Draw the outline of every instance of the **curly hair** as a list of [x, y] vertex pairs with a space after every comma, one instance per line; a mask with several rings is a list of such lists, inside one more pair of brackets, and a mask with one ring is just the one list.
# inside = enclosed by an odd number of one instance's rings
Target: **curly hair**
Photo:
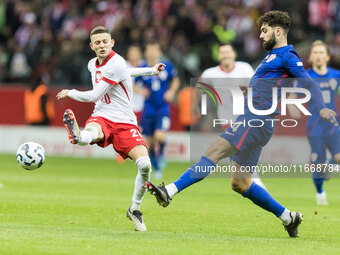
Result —
[[283, 28], [286, 32], [288, 32], [291, 24], [291, 20], [287, 12], [285, 12], [273, 10], [266, 13], [260, 17], [259, 17], [257, 21], [257, 24], [260, 28], [263, 24], [267, 24], [267, 25], [272, 27], [279, 26]]

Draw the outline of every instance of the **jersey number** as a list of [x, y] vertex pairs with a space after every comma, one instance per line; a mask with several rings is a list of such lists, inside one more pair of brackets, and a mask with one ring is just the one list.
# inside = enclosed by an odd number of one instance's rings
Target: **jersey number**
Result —
[[153, 91], [157, 91], [159, 90], [161, 85], [159, 79], [152, 79], [151, 86], [151, 90]]
[[135, 138], [142, 138], [141, 134], [140, 133], [137, 129], [130, 129], [131, 134], [132, 132], [132, 137]]
[[331, 101], [331, 95], [329, 90], [322, 90], [322, 92], [323, 98], [325, 103], [330, 103]]
[[107, 103], [105, 104], [110, 104], [111, 103], [110, 96], [106, 93], [101, 99], [101, 101]]

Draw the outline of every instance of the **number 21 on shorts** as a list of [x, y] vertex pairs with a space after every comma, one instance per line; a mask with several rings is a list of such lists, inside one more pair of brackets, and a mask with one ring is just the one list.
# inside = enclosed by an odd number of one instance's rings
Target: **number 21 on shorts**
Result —
[[137, 141], [144, 139], [143, 138], [139, 131], [136, 129], [130, 129], [131, 134], [132, 132], [132, 137], [137, 139]]

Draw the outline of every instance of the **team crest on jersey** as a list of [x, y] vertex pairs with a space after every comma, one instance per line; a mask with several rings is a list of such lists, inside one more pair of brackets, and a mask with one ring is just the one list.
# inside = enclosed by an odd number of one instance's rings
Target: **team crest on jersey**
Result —
[[276, 58], [276, 54], [271, 54], [267, 60], [266, 63], [267, 63], [275, 59]]
[[98, 83], [99, 83], [100, 79], [101, 81], [102, 76], [101, 71], [96, 71], [95, 78], [95, 82]]
[[337, 86], [337, 80], [336, 79], [333, 79], [329, 80], [329, 83], [332, 90], [336, 90]]

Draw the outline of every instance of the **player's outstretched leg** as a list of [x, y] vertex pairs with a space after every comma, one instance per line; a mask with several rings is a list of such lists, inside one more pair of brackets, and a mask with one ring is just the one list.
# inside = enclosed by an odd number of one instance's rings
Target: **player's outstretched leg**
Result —
[[158, 186], [150, 182], [146, 182], [145, 185], [150, 193], [155, 196], [157, 201], [159, 205], [163, 207], [167, 207], [170, 203], [172, 199], [177, 193], [186, 188], [197, 182], [202, 180], [209, 175], [211, 168], [217, 166], [212, 160], [205, 156], [202, 156], [200, 160], [195, 164], [191, 166], [188, 170], [184, 172], [180, 178], [176, 181], [170, 184], [165, 186], [164, 183]]
[[[82, 146], [87, 145], [93, 141], [97, 140], [99, 131], [98, 128], [101, 129], [100, 125], [96, 123], [90, 123], [86, 126], [84, 130], [80, 131], [79, 127], [76, 120], [75, 115], [72, 110], [68, 109], [67, 109], [64, 114], [63, 118], [63, 122], [68, 134], [69, 141], [73, 144], [77, 144]], [[99, 127], [97, 127], [93, 125], [97, 125]]]
[[256, 171], [252, 173], [251, 180], [263, 188], [266, 189], [266, 188], [260, 177], [258, 172]]
[[252, 201], [256, 205], [272, 213], [280, 219], [285, 229], [288, 233], [290, 237], [298, 237], [298, 227], [301, 223], [303, 219], [303, 215], [300, 213], [290, 211], [273, 198], [269, 193], [269, 192], [251, 180], [251, 173], [242, 171], [241, 167], [239, 164], [232, 160], [231, 164], [232, 164], [234, 170], [231, 177], [231, 185], [233, 190], [238, 193]]
[[73, 144], [77, 144], [79, 140], [80, 134], [79, 126], [78, 125], [74, 114], [72, 110], [71, 109], [67, 109], [64, 114], [63, 118], [63, 122], [68, 134], [69, 141]]
[[288, 233], [290, 237], [298, 237], [298, 226], [302, 223], [303, 219], [303, 214], [298, 212], [291, 211], [289, 214], [290, 218], [291, 218], [290, 220], [291, 222], [287, 225], [286, 225], [283, 223], [282, 223], [285, 229]]
[[145, 183], [145, 185], [147, 189], [151, 194], [155, 196], [158, 203], [158, 204], [164, 208], [168, 206], [170, 203], [172, 199], [170, 197], [164, 184], [163, 182], [161, 185], [157, 186], [151, 182], [149, 181]]
[[132, 221], [134, 225], [135, 231], [147, 231], [146, 226], [143, 220], [141, 210], [140, 212], [140, 207], [143, 198], [146, 191], [144, 184], [150, 180], [151, 170], [151, 164], [150, 159], [147, 155], [147, 151], [146, 147], [142, 145], [137, 145], [139, 146], [134, 147], [128, 155], [134, 160], [136, 165], [138, 169], [138, 173], [135, 180], [135, 186], [131, 205], [127, 211], [127, 217]]

